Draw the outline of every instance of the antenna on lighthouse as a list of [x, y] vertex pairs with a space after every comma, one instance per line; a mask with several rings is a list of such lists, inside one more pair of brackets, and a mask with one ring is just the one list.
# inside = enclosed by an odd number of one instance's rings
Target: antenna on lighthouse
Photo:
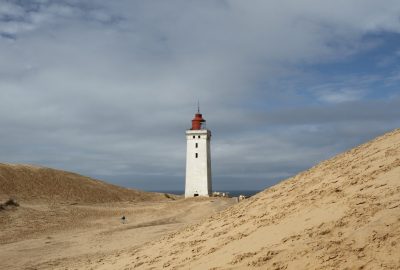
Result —
[[200, 109], [199, 100], [197, 101], [197, 105], [198, 111], [196, 112], [200, 113]]

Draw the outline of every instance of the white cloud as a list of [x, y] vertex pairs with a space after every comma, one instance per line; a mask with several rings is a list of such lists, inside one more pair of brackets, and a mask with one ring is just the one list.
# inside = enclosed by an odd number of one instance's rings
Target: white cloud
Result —
[[[330, 130], [319, 128], [323, 121], [305, 108], [316, 98], [334, 107], [350, 101], [363, 101], [373, 90], [371, 85], [383, 79], [368, 75], [364, 77], [338, 78], [325, 82], [302, 70], [304, 64], [330, 63], [380, 45], [364, 41], [363, 36], [384, 31], [399, 32], [400, 1], [344, 1], [326, 2], [306, 0], [298, 1], [255, 1], [251, 3], [240, 1], [67, 1], [44, 1], [12, 2], [0, 1], [0, 132], [0, 158], [5, 161], [40, 163], [93, 175], [124, 175], [124, 179], [146, 177], [146, 171], [176, 180], [184, 174], [184, 130], [188, 127], [198, 98], [214, 135], [216, 177], [243, 171], [248, 174], [283, 175], [297, 170], [321, 158], [320, 150], [332, 151], [345, 148], [345, 144], [330, 146], [332, 141], [324, 140], [317, 146], [315, 142], [322, 134], [331, 139]], [[268, 123], [253, 120], [254, 112], [269, 113], [270, 108], [281, 108], [283, 103], [303, 107], [297, 114], [303, 112], [310, 119], [308, 125], [318, 125], [314, 131], [301, 129], [293, 120], [297, 115], [274, 114], [277, 119], [268, 119]], [[302, 147], [289, 144], [299, 137], [303, 138]], [[331, 109], [328, 115], [315, 110], [326, 117], [334, 117], [339, 110]], [[369, 119], [371, 115], [360, 115], [351, 119]], [[282, 159], [282, 164], [273, 163], [273, 156]], [[341, 117], [336, 121], [341, 123], [352, 120]], [[385, 127], [393, 126], [394, 120], [387, 120]], [[371, 125], [369, 134], [375, 134], [377, 129]], [[242, 157], [249, 161], [240, 168]], [[236, 146], [227, 148], [229, 139]], [[285, 133], [288, 127], [293, 127], [290, 134]], [[297, 80], [304, 83], [301, 87], [296, 85]], [[267, 137], [272, 132], [276, 138]], [[151, 179], [157, 184], [162, 180]], [[10, 41], [11, 34], [16, 40]], [[297, 132], [308, 136], [298, 136]]]
[[338, 103], [354, 101], [360, 100], [366, 95], [365, 91], [357, 89], [345, 88], [342, 89], [328, 90], [318, 92], [318, 98], [322, 101], [330, 103]]

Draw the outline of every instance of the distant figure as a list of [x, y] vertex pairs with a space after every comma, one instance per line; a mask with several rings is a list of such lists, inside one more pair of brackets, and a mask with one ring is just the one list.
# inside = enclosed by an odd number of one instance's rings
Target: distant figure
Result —
[[121, 219], [122, 224], [125, 224], [126, 220], [126, 217], [124, 216], [122, 216]]

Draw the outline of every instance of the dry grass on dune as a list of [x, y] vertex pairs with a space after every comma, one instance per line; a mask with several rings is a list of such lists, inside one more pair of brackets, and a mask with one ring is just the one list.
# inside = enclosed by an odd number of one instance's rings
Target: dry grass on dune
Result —
[[109, 259], [109, 264], [104, 269], [114, 264], [115, 269], [270, 269], [400, 269], [400, 128], [328, 160], [220, 213], [196, 225], [192, 225], [181, 231], [171, 234], [156, 242], [149, 243], [138, 249], [133, 249], [124, 257], [118, 259]]
[[126, 201], [140, 201], [161, 200], [166, 199], [165, 194], [144, 192], [132, 189], [128, 189], [120, 187], [74, 173], [47, 168], [29, 165], [5, 164], [0, 164], [0, 199], [4, 200], [10, 197], [14, 197], [21, 201], [36, 201], [78, 203], [96, 203]]

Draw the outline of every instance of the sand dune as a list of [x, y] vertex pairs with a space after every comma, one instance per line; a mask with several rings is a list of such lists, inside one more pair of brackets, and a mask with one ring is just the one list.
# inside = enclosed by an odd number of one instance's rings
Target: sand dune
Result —
[[166, 236], [162, 239], [118, 255], [118, 257], [106, 256], [100, 265], [79, 265], [83, 268], [106, 269], [307, 269], [400, 269], [400, 130], [398, 129], [326, 161], [255, 196], [213, 216], [202, 222]]
[[[178, 200], [161, 202], [113, 203], [90, 205], [59, 205], [49, 204], [21, 205], [18, 210], [1, 213], [0, 256], [0, 268], [15, 269], [219, 269], [400, 269], [400, 128], [339, 155], [237, 204], [231, 201], [218, 198]], [[129, 224], [120, 224], [118, 216], [125, 213], [129, 216]], [[34, 222], [25, 219], [22, 213], [31, 214]], [[25, 226], [32, 227], [32, 232], [23, 234]], [[55, 225], [50, 227], [53, 217]]]
[[125, 201], [144, 201], [166, 199], [165, 194], [145, 192], [137, 190], [124, 188], [110, 184], [74, 173], [37, 166], [17, 164], [4, 164], [0, 163], [0, 200], [2, 201], [10, 197], [14, 197], [19, 201], [39, 201], [46, 202], [89, 203], [95, 203]]

